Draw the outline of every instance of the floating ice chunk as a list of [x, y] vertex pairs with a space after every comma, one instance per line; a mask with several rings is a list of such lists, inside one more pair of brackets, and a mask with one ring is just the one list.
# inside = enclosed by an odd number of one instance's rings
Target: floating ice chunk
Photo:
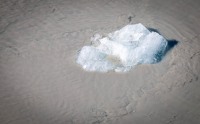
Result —
[[106, 72], [112, 70], [116, 71], [117, 72], [123, 72], [128, 71], [133, 67], [138, 64], [152, 64], [157, 62], [161, 60], [167, 46], [167, 42], [165, 38], [155, 32], [151, 32], [145, 27], [141, 24], [140, 23], [138, 24], [132, 25], [128, 25], [124, 27], [121, 29], [107, 35], [109, 36], [105, 37], [102, 37], [102, 36], [98, 34], [94, 35], [95, 36], [91, 38], [92, 44], [92, 46], [85, 46], [81, 49], [76, 62], [82, 66], [85, 70], [90, 71], [95, 71]]

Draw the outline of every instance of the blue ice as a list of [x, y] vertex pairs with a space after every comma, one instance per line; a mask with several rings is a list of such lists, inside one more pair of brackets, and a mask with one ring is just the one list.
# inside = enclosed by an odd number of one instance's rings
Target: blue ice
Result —
[[110, 33], [105, 37], [103, 37], [99, 34], [95, 34], [91, 39], [92, 45], [90, 46], [84, 46], [80, 51], [78, 54], [76, 62], [81, 65], [84, 70], [89, 71], [93, 71], [106, 72], [110, 71], [121, 72], [126, 72], [128, 71], [135, 66], [139, 64], [152, 64], [156, 63], [160, 61], [166, 49], [167, 45], [167, 41], [164, 37], [159, 34], [158, 33], [149, 31], [146, 27], [139, 23], [140, 24], [128, 25], [126, 26], [121, 29], [114, 32]]

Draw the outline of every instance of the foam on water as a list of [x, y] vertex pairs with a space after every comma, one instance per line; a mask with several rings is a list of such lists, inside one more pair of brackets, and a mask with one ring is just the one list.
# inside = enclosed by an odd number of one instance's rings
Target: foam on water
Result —
[[82, 66], [85, 70], [90, 71], [95, 71], [106, 72], [112, 70], [116, 71], [117, 72], [124, 72], [128, 71], [133, 67], [138, 64], [152, 64], [160, 61], [165, 51], [167, 46], [167, 42], [165, 38], [157, 33], [155, 32], [150, 32], [146, 27], [139, 23], [139, 24], [132, 25], [128, 25], [124, 27], [121, 29], [107, 35], [109, 36], [106, 37], [102, 37], [102, 36], [98, 34], [94, 35], [95, 36], [91, 38], [92, 45], [90, 46], [84, 46], [80, 51], [77, 58], [76, 62]]

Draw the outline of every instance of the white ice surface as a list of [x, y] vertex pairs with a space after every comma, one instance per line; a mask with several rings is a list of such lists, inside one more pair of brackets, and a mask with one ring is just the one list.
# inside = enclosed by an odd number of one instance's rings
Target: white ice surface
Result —
[[102, 36], [98, 34], [94, 35], [95, 36], [91, 38], [92, 45], [90, 46], [84, 46], [80, 51], [78, 55], [77, 60], [76, 62], [82, 66], [84, 70], [91, 71], [95, 71], [106, 72], [112, 70], [116, 71], [117, 72], [124, 72], [128, 71], [133, 67], [138, 64], [152, 64], [158, 62], [162, 57], [164, 53], [167, 46], [167, 42], [165, 38], [155, 32], [150, 32], [146, 27], [139, 23], [140, 24], [128, 25], [126, 26], [121, 29], [107, 35], [109, 36], [105, 37], [102, 37]]

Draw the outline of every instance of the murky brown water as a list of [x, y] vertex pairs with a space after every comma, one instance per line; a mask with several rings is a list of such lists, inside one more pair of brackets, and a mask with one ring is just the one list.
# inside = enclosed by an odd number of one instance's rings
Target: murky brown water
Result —
[[[142, 124], [160, 124], [164, 123], [183, 124], [195, 124], [200, 123], [200, 86], [199, 82], [200, 66], [199, 60], [200, 60], [200, 1], [198, 0], [102, 0], [56, 0], [52, 1], [28, 0], [4, 0], [0, 2], [0, 111], [0, 123], [5, 124], [84, 124], [96, 123], [115, 124], [119, 123]], [[80, 66], [75, 63], [77, 52], [82, 46], [90, 44], [90, 37], [96, 33], [106, 34], [119, 29], [129, 23], [141, 23], [148, 27], [156, 29], [168, 40], [175, 40], [179, 43], [173, 48], [168, 53], [160, 63], [152, 65], [140, 65], [125, 74], [118, 74], [113, 72], [107, 73], [93, 73], [82, 70]]]

